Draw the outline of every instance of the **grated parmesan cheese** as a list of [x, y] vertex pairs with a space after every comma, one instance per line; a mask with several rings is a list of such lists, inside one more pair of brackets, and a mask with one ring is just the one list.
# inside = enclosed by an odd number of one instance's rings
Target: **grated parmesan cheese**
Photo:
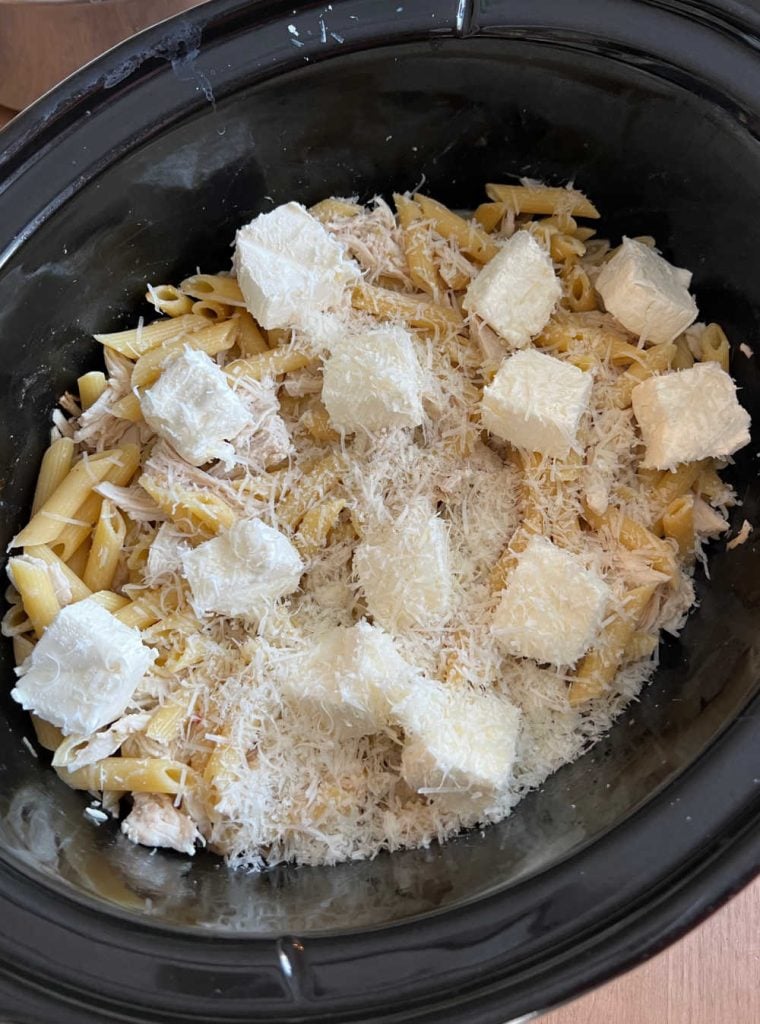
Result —
[[[612, 359], [613, 348], [635, 353], [638, 339], [608, 312], [569, 313], [561, 296], [567, 271], [577, 267], [595, 283], [611, 262], [608, 242], [565, 236], [563, 218], [529, 222], [509, 211], [492, 234], [499, 254], [478, 271], [466, 216], [447, 238], [419, 219], [412, 239], [428, 262], [409, 267], [410, 237], [381, 198], [367, 208], [352, 200], [329, 201], [310, 213], [291, 203], [257, 219], [237, 235], [237, 284], [272, 349], [293, 347], [311, 360], [301, 369], [256, 380], [242, 374], [229, 384], [223, 365], [251, 354], [237, 343], [191, 381], [164, 422], [133, 419], [132, 360], [107, 348], [108, 389], [86, 412], [70, 394], [54, 416], [55, 436], [72, 437], [82, 457], [128, 441], [141, 445], [143, 466], [125, 487], [103, 482], [95, 490], [126, 512], [127, 536], [111, 588], [156, 619], [137, 639], [151, 663], [116, 714], [89, 732], [75, 729], [67, 747], [72, 766], [84, 767], [108, 755], [168, 758], [182, 765], [177, 796], [135, 796], [122, 830], [134, 842], [168, 845], [189, 855], [200, 841], [236, 866], [259, 869], [278, 863], [330, 864], [444, 839], [463, 828], [500, 820], [529, 791], [603, 735], [657, 665], [646, 644], [600, 695], [579, 708], [568, 704], [567, 675], [633, 586], [656, 587], [640, 629], [679, 631], [694, 600], [691, 561], [680, 558], [672, 578], [652, 566], [651, 553], [624, 545], [617, 512], [651, 528], [663, 514], [642, 470], [641, 430], [632, 409], [625, 365]], [[709, 472], [691, 494], [698, 558], [702, 538], [723, 533], [735, 494]], [[4, 629], [32, 659], [55, 632], [55, 623], [32, 650], [29, 622], [16, 592]], [[360, 267], [366, 286], [382, 288], [383, 314], [349, 307]], [[517, 370], [526, 359], [539, 370], [497, 403], [502, 364]], [[209, 368], [223, 406], [197, 396], [195, 411], [185, 408]], [[421, 326], [394, 313], [393, 294], [422, 309]], [[200, 414], [208, 415], [186, 446], [170, 433]], [[61, 604], [72, 597], [66, 572], [48, 574]], [[530, 232], [572, 254], [555, 265]], [[118, 815], [119, 794], [105, 793], [101, 806]], [[384, 360], [369, 358], [385, 338]], [[428, 265], [428, 292], [416, 290]], [[591, 513], [610, 520], [593, 530]], [[221, 277], [234, 305], [242, 301]], [[98, 693], [116, 685], [111, 672]]]

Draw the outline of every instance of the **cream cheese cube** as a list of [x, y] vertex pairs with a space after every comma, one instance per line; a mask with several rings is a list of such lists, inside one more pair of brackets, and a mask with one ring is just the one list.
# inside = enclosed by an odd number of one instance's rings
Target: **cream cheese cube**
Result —
[[680, 463], [694, 461], [710, 457], [725, 458], [750, 442], [750, 416], [738, 402], [735, 384], [729, 375], [715, 362], [705, 362], [684, 370], [651, 377], [635, 387], [632, 393], [632, 407], [647, 449], [641, 465], [646, 468], [673, 469]]
[[388, 722], [390, 707], [402, 700], [408, 691], [414, 672], [398, 652], [392, 638], [380, 628], [363, 621], [349, 627], [335, 627], [320, 638], [306, 655], [296, 674], [289, 665], [282, 682], [283, 693], [300, 706], [308, 705], [315, 717], [331, 727], [335, 734], [341, 738], [358, 737], [380, 731]]
[[226, 376], [205, 352], [187, 349], [169, 362], [156, 383], [142, 395], [141, 406], [145, 421], [162, 437], [166, 439], [183, 459], [196, 467], [219, 458], [229, 467], [235, 463], [235, 453], [228, 441], [236, 437], [250, 422], [249, 411], [228, 385]]
[[408, 695], [393, 711], [393, 717], [404, 729], [405, 739], [402, 751], [401, 773], [408, 785], [416, 791], [469, 792], [473, 795], [491, 795], [504, 790], [509, 783], [515, 758], [521, 713], [511, 704], [495, 694], [479, 693], [470, 690], [446, 687], [434, 682], [419, 679]]
[[561, 296], [561, 287], [548, 254], [527, 231], [517, 231], [470, 283], [462, 305], [471, 314], [475, 314], [514, 347], [522, 348], [544, 328]]
[[192, 603], [197, 615], [212, 613], [261, 620], [277, 599], [297, 590], [304, 567], [297, 550], [283, 534], [255, 518], [240, 521], [216, 537], [183, 554], [182, 559], [183, 570], [192, 590]]
[[558, 666], [573, 666], [595, 641], [612, 598], [611, 590], [602, 578], [587, 568], [579, 557], [556, 546], [545, 537], [534, 536], [520, 555], [494, 614], [491, 627], [492, 634], [510, 654]]
[[266, 329], [296, 327], [305, 312], [324, 311], [340, 305], [347, 287], [358, 279], [360, 272], [357, 264], [346, 257], [344, 248], [301, 204], [290, 202], [258, 217], [237, 231], [234, 264], [237, 279], [248, 309], [260, 325]]
[[332, 345], [331, 352], [324, 364], [322, 397], [334, 428], [348, 432], [367, 431], [372, 432], [388, 427], [415, 427], [423, 421], [421, 394], [424, 378], [410, 334], [401, 327], [385, 327], [362, 334], [349, 336]]
[[588, 406], [593, 383], [591, 375], [568, 363], [534, 350], [516, 353], [505, 359], [491, 384], [484, 389], [481, 405], [481, 419], [484, 427], [492, 433], [516, 446], [551, 457], [563, 457], [576, 445], [577, 433], [581, 418]]
[[696, 302], [689, 292], [692, 275], [688, 270], [675, 267], [648, 246], [629, 238], [624, 238], [621, 247], [603, 268], [596, 281], [596, 288], [602, 297], [607, 310], [627, 329], [644, 340], [659, 344], [670, 343], [695, 320], [698, 314]]
[[394, 524], [366, 537], [357, 547], [354, 557], [354, 569], [366, 599], [368, 609], [374, 620], [392, 633], [418, 628], [426, 629], [440, 626], [449, 614], [452, 595], [452, 582], [447, 528], [443, 521], [423, 507], [410, 506]]
[[84, 600], [64, 607], [47, 628], [27, 659], [16, 671], [19, 678], [10, 695], [26, 709], [61, 729], [63, 733], [86, 736], [113, 722], [123, 714], [138, 685], [154, 661], [156, 653], [142, 643], [139, 631], [128, 627], [94, 601]]

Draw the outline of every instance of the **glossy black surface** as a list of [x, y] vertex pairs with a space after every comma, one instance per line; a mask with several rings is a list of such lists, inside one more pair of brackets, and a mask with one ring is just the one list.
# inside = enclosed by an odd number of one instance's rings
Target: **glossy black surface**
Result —
[[[519, 0], [473, 4], [363, 1], [328, 6], [215, 2], [129, 42], [64, 84], [0, 135], [0, 392], [3, 396], [0, 457], [3, 547], [28, 507], [52, 398], [98, 358], [89, 333], [132, 322], [147, 280], [157, 282], [225, 264], [234, 226], [275, 202], [412, 187], [424, 176], [429, 191], [462, 207], [478, 202], [483, 182], [521, 173], [560, 182], [572, 177], [606, 211], [603, 233], [652, 233], [675, 261], [693, 269], [702, 316], [724, 322], [731, 337], [759, 345], [760, 280], [753, 226], [760, 217], [758, 17], [750, 5]], [[732, 554], [715, 548], [710, 589], [699, 583], [702, 605], [679, 640], [666, 645], [657, 679], [602, 745], [552, 778], [503, 824], [435, 848], [329, 869], [282, 869], [260, 876], [231, 875], [211, 857], [184, 858], [134, 848], [108, 826], [97, 830], [82, 817], [83, 804], [20, 741], [31, 734], [23, 715], [3, 696], [0, 716], [0, 1012], [19, 1022], [160, 1021], [500, 1021], [550, 1005], [653, 951], [718, 904], [760, 865], [760, 763], [757, 756], [760, 554], [752, 542]], [[734, 518], [758, 521], [757, 451], [754, 445], [740, 454], [732, 476], [745, 503]], [[760, 404], [757, 360], [736, 356], [735, 371], [755, 418]], [[10, 651], [2, 647], [3, 678], [11, 683]]]

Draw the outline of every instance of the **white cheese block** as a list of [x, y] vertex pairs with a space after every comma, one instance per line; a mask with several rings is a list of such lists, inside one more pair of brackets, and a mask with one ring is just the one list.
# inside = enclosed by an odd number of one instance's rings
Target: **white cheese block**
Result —
[[228, 385], [226, 376], [205, 352], [187, 349], [169, 362], [156, 383], [142, 395], [141, 406], [145, 421], [162, 437], [166, 439], [183, 459], [196, 467], [219, 458], [229, 467], [234, 464], [234, 449], [227, 441], [236, 437], [250, 422], [249, 411]]
[[659, 344], [670, 343], [695, 320], [698, 314], [696, 302], [689, 292], [692, 275], [689, 271], [672, 265], [648, 246], [629, 238], [624, 238], [621, 247], [603, 268], [596, 281], [596, 288], [602, 297], [606, 308], [625, 328], [645, 340]]
[[443, 521], [423, 507], [411, 506], [394, 524], [366, 537], [357, 547], [354, 557], [354, 569], [366, 599], [368, 609], [375, 621], [393, 633], [416, 628], [434, 628], [444, 622], [450, 610], [452, 590], [448, 533]]
[[16, 671], [19, 678], [11, 694], [23, 707], [60, 728], [64, 734], [88, 735], [114, 721], [122, 715], [138, 685], [155, 659], [155, 652], [143, 644], [138, 631], [126, 626], [93, 600], [83, 600], [63, 608], [47, 628], [29, 656]]
[[581, 418], [588, 406], [592, 388], [592, 376], [570, 364], [534, 350], [515, 353], [505, 359], [491, 384], [484, 389], [481, 405], [481, 421], [487, 430], [514, 445], [552, 457], [564, 457], [575, 444]]
[[266, 329], [285, 328], [299, 325], [303, 312], [323, 311], [336, 307], [341, 303], [346, 287], [356, 281], [360, 273], [356, 263], [346, 258], [344, 247], [299, 203], [290, 202], [258, 217], [237, 231], [234, 264], [237, 279], [248, 309], [260, 325]]
[[308, 704], [316, 719], [320, 719], [339, 737], [357, 737], [378, 732], [387, 724], [391, 705], [399, 702], [408, 691], [413, 671], [398, 652], [391, 637], [381, 629], [362, 621], [351, 627], [335, 627], [322, 636], [295, 668], [286, 663], [281, 683], [282, 692], [301, 706]]
[[256, 518], [240, 521], [216, 537], [185, 553], [182, 558], [183, 570], [191, 588], [193, 607], [198, 615], [212, 613], [260, 620], [277, 599], [296, 590], [303, 572], [303, 564], [296, 549], [284, 535]]
[[324, 364], [323, 400], [334, 428], [348, 432], [365, 431], [373, 432], [386, 427], [415, 427], [423, 421], [421, 394], [424, 379], [411, 336], [403, 327], [387, 327], [356, 335], [346, 336], [332, 346], [331, 352]]
[[729, 375], [715, 362], [705, 362], [681, 371], [651, 377], [635, 387], [632, 393], [632, 407], [647, 449], [641, 465], [646, 468], [673, 469], [680, 463], [711, 457], [725, 458], [750, 442], [750, 416], [738, 402], [735, 384]]
[[556, 546], [546, 538], [537, 536], [530, 540], [509, 577], [492, 621], [491, 632], [510, 654], [558, 666], [573, 666], [595, 641], [612, 597], [610, 588], [600, 576], [587, 569], [579, 557]]
[[468, 790], [473, 796], [503, 791], [509, 783], [515, 758], [520, 719], [519, 711], [506, 700], [494, 694], [479, 693], [461, 688], [446, 687], [434, 682], [420, 679], [416, 681], [409, 695], [393, 711], [393, 717], [404, 729], [401, 773], [408, 785], [415, 790], [435, 790], [446, 792]]
[[485, 266], [469, 285], [463, 304], [466, 311], [476, 315], [514, 347], [523, 347], [544, 328], [561, 296], [561, 287], [548, 254], [527, 231], [518, 231], [508, 240], [500, 251]]

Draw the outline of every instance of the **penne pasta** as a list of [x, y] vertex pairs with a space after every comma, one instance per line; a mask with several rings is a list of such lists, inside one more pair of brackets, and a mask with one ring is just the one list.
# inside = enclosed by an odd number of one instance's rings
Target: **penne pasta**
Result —
[[230, 306], [245, 307], [245, 301], [235, 277], [218, 274], [197, 274], [183, 280], [179, 286], [182, 293], [195, 299]]
[[162, 616], [162, 612], [156, 601], [146, 597], [139, 597], [119, 608], [113, 613], [116, 618], [125, 625], [138, 629], [144, 629], [156, 623]]
[[29, 637], [19, 634], [12, 637], [13, 653], [15, 665], [20, 666], [32, 652], [34, 648], [34, 643]]
[[675, 540], [678, 546], [679, 554], [684, 557], [692, 553], [694, 549], [695, 537], [694, 510], [694, 494], [684, 494], [671, 501], [662, 516], [662, 527], [664, 535]]
[[338, 443], [340, 435], [331, 425], [328, 412], [321, 402], [317, 402], [309, 407], [300, 418], [301, 422], [317, 443]]
[[204, 318], [208, 322], [220, 322], [228, 319], [232, 316], [234, 307], [228, 304], [218, 302], [211, 300], [200, 300], [193, 303], [191, 308], [193, 315]]
[[131, 385], [133, 389], [142, 389], [148, 387], [158, 379], [165, 366], [175, 357], [187, 349], [202, 351], [209, 355], [213, 355], [231, 348], [236, 340], [236, 321], [229, 320], [222, 323], [213, 325], [185, 337], [169, 341], [151, 350], [136, 361], [131, 375]]
[[145, 731], [146, 736], [152, 740], [163, 743], [169, 743], [176, 739], [180, 734], [183, 724], [187, 718], [189, 702], [188, 697], [183, 697], [169, 702], [156, 710], [152, 715]]
[[192, 301], [188, 295], [184, 294], [174, 285], [163, 284], [156, 286], [149, 286], [145, 295], [145, 299], [152, 304], [158, 313], [171, 317], [177, 317], [190, 314], [192, 309]]
[[34, 559], [42, 562], [63, 578], [71, 593], [71, 602], [83, 600], [90, 596], [91, 590], [72, 568], [68, 565], [46, 545], [25, 547], [24, 554]]
[[497, 202], [487, 202], [479, 205], [475, 211], [474, 218], [487, 233], [491, 233], [498, 228], [508, 211], [508, 207], [505, 203]]
[[417, 192], [414, 197], [424, 218], [430, 221], [436, 231], [443, 237], [455, 241], [462, 252], [481, 264], [487, 263], [498, 251], [498, 247], [477, 222], [469, 221], [456, 214], [443, 204]]
[[[106, 480], [123, 485], [129, 482], [139, 462], [140, 451], [137, 445], [127, 445], [122, 448], [112, 449], [83, 458], [77, 462], [32, 518], [29, 524], [12, 540], [11, 545], [15, 547], [49, 544], [58, 540], [66, 525], [87, 529], [96, 521], [100, 506], [100, 498], [93, 509], [92, 503], [87, 509], [87, 518], [83, 515], [82, 506], [92, 495], [92, 487]], [[65, 562], [73, 554], [74, 548], [61, 556]]]
[[23, 608], [31, 623], [36, 636], [40, 637], [59, 612], [61, 607], [47, 568], [44, 564], [25, 555], [10, 558], [8, 562], [8, 571], [21, 598]]
[[340, 481], [344, 468], [344, 461], [338, 453], [332, 453], [319, 460], [307, 470], [297, 487], [291, 488], [277, 504], [277, 513], [279, 521], [293, 530], [297, 529], [309, 509], [326, 496]]
[[34, 728], [38, 743], [45, 749], [52, 752], [56, 750], [60, 745], [64, 738], [60, 729], [45, 720], [40, 718], [36, 714], [31, 714], [30, 717]]
[[236, 343], [242, 357], [245, 358], [269, 351], [268, 343], [262, 331], [249, 312], [241, 310], [234, 314], [233, 320], [236, 331]]
[[131, 359], [136, 359], [156, 347], [183, 336], [208, 327], [208, 320], [204, 317], [189, 314], [158, 321], [151, 324], [124, 331], [94, 335], [95, 340], [112, 350]]
[[138, 793], [157, 793], [178, 794], [191, 782], [192, 770], [186, 765], [179, 762], [161, 758], [109, 757], [71, 772], [63, 766], [57, 769], [60, 778], [73, 789], [96, 791], [122, 791]]
[[309, 213], [323, 223], [328, 223], [333, 220], [344, 218], [356, 217], [363, 209], [355, 202], [332, 197], [320, 201], [311, 207]]
[[240, 377], [249, 377], [256, 380], [261, 380], [266, 377], [275, 376], [303, 368], [311, 362], [313, 357], [305, 353], [292, 349], [283, 348], [236, 360], [230, 363], [224, 368], [225, 372], [233, 381]]
[[542, 185], [516, 185], [486, 184], [486, 193], [492, 201], [502, 203], [510, 210], [517, 214], [568, 214], [574, 217], [599, 219], [599, 213], [595, 206], [580, 191], [570, 188], [561, 188]]
[[92, 591], [107, 591], [111, 587], [122, 551], [126, 534], [126, 525], [123, 517], [107, 498], [101, 504], [100, 514], [93, 533], [91, 548], [83, 576], [84, 583]]
[[694, 357], [692, 353], [687, 340], [683, 334], [674, 341], [676, 350], [671, 363], [671, 369], [678, 370], [691, 368], [694, 364]]
[[668, 543], [659, 538], [646, 527], [616, 510], [609, 510], [603, 515], [598, 515], [586, 506], [584, 510], [584, 518], [592, 528], [598, 532], [605, 531], [625, 548], [642, 554], [648, 559], [655, 570], [672, 578], [676, 571], [674, 551]]
[[91, 542], [88, 538], [83, 544], [81, 544], [71, 557], [65, 564], [78, 579], [82, 579], [91, 547]]
[[648, 585], [630, 589], [624, 600], [622, 610], [614, 615], [603, 631], [598, 645], [581, 660], [569, 687], [568, 698], [571, 706], [577, 706], [601, 695], [608, 689], [624, 660], [626, 653], [636, 633], [638, 625], [649, 602], [655, 593], [656, 585]]
[[113, 614], [123, 609], [131, 603], [129, 599], [123, 595], [107, 590], [102, 590], [96, 592], [91, 595], [90, 599]]
[[114, 403], [111, 410], [114, 416], [135, 423], [140, 422], [143, 418], [139, 397], [133, 393], [129, 393]]
[[699, 339], [700, 360], [704, 362], [709, 361], [717, 362], [725, 372], [729, 372], [730, 354], [730, 348], [728, 340], [722, 328], [717, 323], [710, 323], [704, 330]]
[[405, 195], [394, 194], [394, 200], [403, 234], [403, 244], [411, 278], [416, 287], [436, 298], [441, 288], [441, 284], [435, 262], [430, 247], [429, 227], [425, 224], [419, 205]]
[[71, 469], [75, 449], [74, 442], [69, 438], [63, 437], [54, 441], [46, 451], [43, 457], [39, 473], [32, 506], [32, 514], [36, 513], [65, 479]]
[[[679, 465], [675, 471], [664, 471], [658, 474], [651, 487], [651, 504], [660, 511], [665, 508], [678, 498], [690, 491], [702, 473], [711, 466], [712, 460], [706, 459]], [[654, 527], [654, 532], [660, 532], [662, 525], [661, 520], [656, 520]]]
[[169, 488], [144, 473], [140, 478], [139, 483], [160, 509], [174, 521], [180, 523], [184, 522], [206, 534], [215, 534], [234, 523], [236, 517], [229, 505], [220, 497], [213, 493], [190, 489], [176, 484]]
[[587, 312], [598, 308], [596, 293], [585, 269], [576, 264], [570, 268], [563, 278], [563, 290], [565, 299], [569, 308], [575, 312]]
[[295, 544], [302, 556], [308, 558], [312, 557], [322, 548], [326, 545], [329, 534], [337, 524], [342, 511], [346, 506], [346, 501], [343, 497], [328, 498], [320, 504], [313, 507], [306, 512], [302, 519], [295, 536]]
[[105, 374], [100, 371], [92, 371], [83, 375], [78, 378], [78, 387], [81, 407], [83, 411], [91, 407], [103, 394], [107, 387], [107, 382]]
[[423, 300], [421, 297], [399, 293], [365, 284], [354, 287], [352, 294], [352, 303], [355, 308], [365, 310], [382, 320], [403, 321], [411, 326], [444, 333], [450, 331], [458, 332], [463, 326], [462, 316], [452, 308]]

